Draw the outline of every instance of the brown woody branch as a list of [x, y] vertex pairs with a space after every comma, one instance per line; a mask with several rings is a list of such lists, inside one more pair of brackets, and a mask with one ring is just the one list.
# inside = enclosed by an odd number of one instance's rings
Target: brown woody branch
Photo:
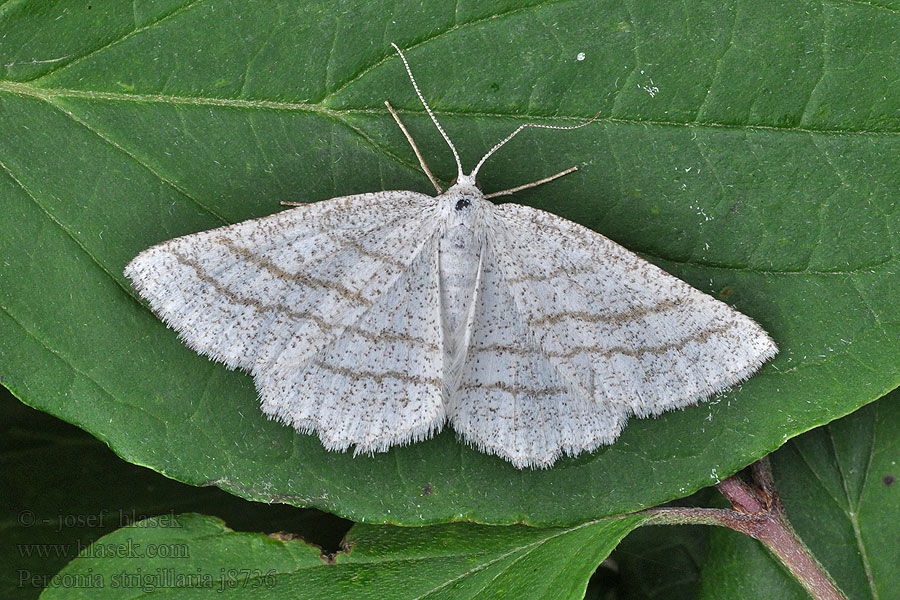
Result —
[[650, 515], [649, 523], [666, 524], [701, 524], [723, 526], [748, 535], [759, 541], [782, 562], [789, 571], [816, 600], [848, 600], [822, 566], [813, 556], [797, 535], [787, 518], [780, 498], [775, 487], [768, 459], [764, 458], [751, 466], [752, 482], [748, 484], [735, 475], [718, 483], [717, 488], [729, 500], [733, 509], [663, 507], [644, 510], [644, 514]]

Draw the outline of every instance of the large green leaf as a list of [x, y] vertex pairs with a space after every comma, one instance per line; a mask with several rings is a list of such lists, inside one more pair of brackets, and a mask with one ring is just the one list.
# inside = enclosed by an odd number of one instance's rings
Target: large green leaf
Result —
[[[4, 208], [0, 271], [0, 353], [3, 381], [22, 400], [91, 431], [127, 459], [188, 483], [217, 485], [248, 498], [315, 506], [360, 520], [412, 524], [465, 518], [494, 523], [565, 524], [653, 505], [708, 485], [772, 450], [792, 436], [849, 412], [900, 384], [898, 296], [898, 101], [890, 86], [900, 73], [893, 48], [900, 17], [895, 10], [853, 1], [786, 2], [759, 12], [755, 3], [502, 2], [422, 3], [342, 2], [303, 3], [208, 0], [161, 3], [6, 2], [0, 11], [0, 190]], [[500, 151], [482, 170], [485, 190], [505, 188], [578, 164], [580, 172], [516, 198], [593, 227], [762, 322], [782, 351], [762, 373], [737, 389], [695, 408], [629, 424], [618, 443], [543, 471], [520, 471], [457, 443], [452, 433], [370, 458], [325, 452], [315, 437], [300, 435], [261, 416], [251, 380], [189, 352], [136, 298], [120, 271], [139, 250], [166, 238], [277, 211], [279, 200], [318, 200], [341, 194], [393, 188], [430, 189], [381, 102], [386, 99], [407, 110], [406, 119], [440, 177], [454, 174], [448, 152], [419, 107], [389, 40], [407, 48], [418, 79], [470, 167], [485, 149], [523, 120], [571, 123], [601, 112], [597, 122], [574, 132], [528, 132]]]
[[[777, 487], [783, 498], [788, 516], [799, 535], [850, 599], [900, 599], [900, 518], [900, 467], [900, 389], [847, 417], [792, 440], [771, 457]], [[761, 545], [749, 538], [717, 527], [711, 534], [708, 561], [703, 565], [701, 598], [735, 597], [749, 600], [775, 598], [806, 598], [805, 592]]]
[[[496, 527], [467, 524], [449, 524], [418, 528], [403, 528], [380, 525], [356, 525], [345, 539], [348, 550], [329, 559], [321, 556], [320, 550], [301, 541], [232, 532], [219, 520], [199, 515], [182, 515], [174, 519], [153, 519], [119, 530], [100, 539], [59, 573], [41, 598], [132, 598], [139, 588], [163, 598], [194, 598], [218, 589], [223, 597], [254, 598], [288, 597], [293, 598], [450, 598], [581, 599], [592, 571], [627, 532], [640, 524], [644, 517], [634, 515], [563, 528]], [[109, 555], [122, 547], [135, 550], [115, 556]], [[81, 581], [89, 583], [81, 590], [72, 584]], [[149, 557], [152, 553], [167, 554], [164, 558]]]

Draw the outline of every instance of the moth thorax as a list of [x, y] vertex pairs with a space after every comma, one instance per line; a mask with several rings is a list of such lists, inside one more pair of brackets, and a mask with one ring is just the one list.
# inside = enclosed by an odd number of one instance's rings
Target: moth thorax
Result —
[[478, 274], [480, 253], [483, 243], [483, 234], [480, 229], [463, 222], [453, 224], [448, 223], [440, 238], [439, 260], [442, 312], [444, 320], [444, 330], [448, 334], [445, 339], [445, 348], [452, 357], [457, 351], [454, 340], [460, 339], [457, 333], [467, 324]]

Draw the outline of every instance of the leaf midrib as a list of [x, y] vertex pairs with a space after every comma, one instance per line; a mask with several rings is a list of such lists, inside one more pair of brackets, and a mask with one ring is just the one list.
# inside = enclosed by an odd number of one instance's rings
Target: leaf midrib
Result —
[[[354, 108], [332, 109], [319, 102], [311, 103], [216, 97], [210, 96], [187, 96], [96, 91], [67, 88], [46, 88], [27, 83], [0, 79], [0, 91], [52, 101], [54, 97], [123, 102], [166, 104], [173, 105], [216, 106], [228, 108], [316, 113], [340, 120], [352, 115], [367, 115], [388, 116], [388, 110], [380, 108]], [[818, 136], [841, 136], [854, 135], [876, 137], [900, 137], [900, 131], [863, 129], [817, 128], [752, 124], [738, 124], [713, 121], [683, 121], [602, 116], [594, 119], [597, 124], [630, 125], [695, 129], [706, 129], [807, 134]], [[435, 115], [456, 118], [484, 118], [509, 120], [518, 122], [524, 120], [540, 122], [582, 122], [593, 115], [564, 115], [558, 114], [551, 116], [519, 112], [513, 113], [435, 109]], [[398, 113], [426, 117], [425, 111], [396, 109]]]

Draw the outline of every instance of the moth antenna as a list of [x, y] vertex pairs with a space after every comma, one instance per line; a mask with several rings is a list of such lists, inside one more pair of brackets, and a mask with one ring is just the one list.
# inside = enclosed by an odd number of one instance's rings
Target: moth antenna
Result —
[[477, 164], [470, 176], [474, 178], [477, 174], [480, 168], [490, 156], [524, 129], [529, 127], [560, 130], [571, 130], [583, 127], [595, 121], [600, 116], [600, 111], [591, 118], [581, 123], [575, 125], [569, 126], [549, 125], [545, 124], [527, 123], [521, 125], [505, 138], [492, 147], [481, 159]]
[[403, 53], [395, 43], [390, 43], [399, 55], [405, 67], [411, 82], [417, 95], [431, 119], [451, 149], [458, 168], [458, 180], [464, 177], [460, 158], [456, 149], [447, 134], [438, 121], [422, 94], [413, 75], [409, 65]]

